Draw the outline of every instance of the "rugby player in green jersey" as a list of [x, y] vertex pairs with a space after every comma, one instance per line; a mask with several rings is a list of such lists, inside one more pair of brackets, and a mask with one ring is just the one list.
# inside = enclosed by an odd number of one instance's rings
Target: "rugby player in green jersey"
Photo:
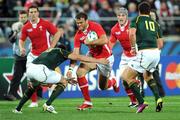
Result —
[[[139, 10], [139, 16], [132, 20], [132, 22], [130, 26], [129, 35], [131, 43], [131, 54], [132, 52], [135, 56], [136, 55], [135, 59], [129, 62], [128, 66], [124, 71], [122, 76], [127, 82], [133, 91], [138, 101], [139, 105], [137, 109], [137, 113], [139, 113], [143, 111], [148, 105], [149, 104], [145, 103], [143, 98], [139, 91], [137, 83], [134, 82], [134, 79], [137, 77], [138, 73], [143, 73], [144, 78], [148, 85], [152, 91], [155, 97], [156, 103], [156, 112], [157, 112], [161, 111], [163, 102], [161, 97], [159, 96], [159, 92], [157, 87], [156, 82], [153, 78], [151, 73], [155, 71], [156, 67], [159, 62], [160, 58], [160, 52], [158, 48], [157, 41], [159, 41], [161, 38], [160, 30], [159, 26], [154, 20], [150, 18], [149, 13], [150, 15], [150, 4], [147, 2], [143, 2], [138, 5]], [[137, 51], [136, 46], [136, 44], [138, 49]]]
[[62, 63], [68, 59], [75, 60], [79, 60], [83, 62], [87, 62], [104, 64], [108, 64], [110, 62], [109, 61], [103, 58], [99, 59], [96, 59], [91, 57], [80, 55], [76, 55], [65, 50], [61, 48], [51, 48], [53, 49], [48, 49], [48, 50], [44, 52], [34, 60], [33, 61], [29, 66], [27, 69], [27, 77], [30, 78], [30, 83], [28, 88], [25, 92], [23, 97], [16, 108], [16, 109], [13, 110], [14, 113], [22, 113], [21, 109], [22, 109], [23, 106], [28, 100], [32, 95], [36, 89], [37, 88], [41, 85], [45, 84], [50, 85], [55, 84], [57, 85], [53, 91], [50, 97], [47, 101], [43, 106], [44, 111], [47, 111], [51, 113], [57, 113], [52, 105], [51, 105], [54, 100], [63, 92], [66, 87], [68, 82], [71, 84], [76, 84], [76, 81], [72, 78], [68, 79], [64, 78], [61, 74], [55, 71], [55, 68]]

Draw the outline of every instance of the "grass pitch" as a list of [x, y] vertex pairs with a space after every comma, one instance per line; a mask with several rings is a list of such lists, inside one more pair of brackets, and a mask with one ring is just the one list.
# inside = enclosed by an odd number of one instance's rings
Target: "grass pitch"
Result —
[[0, 101], [0, 120], [180, 120], [180, 96], [169, 96], [164, 98], [164, 102], [163, 111], [159, 113], [155, 112], [155, 105], [154, 98], [152, 97], [145, 97], [145, 100], [149, 103], [149, 107], [143, 111], [143, 113], [138, 114], [134, 113], [136, 112], [136, 108], [128, 108], [129, 99], [127, 97], [109, 98], [93, 98], [93, 107], [95, 107], [91, 110], [81, 111], [76, 110], [76, 107], [82, 103], [82, 99], [56, 99], [53, 105], [58, 113], [59, 114], [54, 114], [42, 111], [42, 106], [45, 101], [46, 100], [40, 100], [39, 103], [39, 107], [37, 108], [29, 108], [27, 107], [30, 102], [26, 103], [24, 107], [23, 108], [23, 114], [15, 114], [11, 112], [14, 107], [18, 104], [18, 101], [12, 101], [14, 102], [6, 101]]

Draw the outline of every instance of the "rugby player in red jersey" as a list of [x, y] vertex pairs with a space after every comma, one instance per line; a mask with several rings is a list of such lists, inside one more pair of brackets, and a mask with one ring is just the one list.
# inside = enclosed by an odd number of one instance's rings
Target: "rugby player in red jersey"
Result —
[[[27, 58], [27, 62], [26, 67], [28, 67], [29, 63], [30, 63], [36, 58], [43, 52], [49, 48], [54, 48], [60, 37], [62, 33], [62, 31], [58, 30], [53, 24], [48, 21], [41, 18], [39, 18], [39, 10], [37, 6], [33, 5], [28, 9], [29, 21], [23, 26], [22, 30], [22, 34], [19, 41], [19, 45], [21, 54], [21, 56], [24, 56], [26, 52], [25, 51], [24, 45], [27, 37], [31, 40], [32, 44], [31, 48], [31, 52], [28, 54]], [[28, 107], [36, 107], [38, 106], [37, 101], [37, 96], [35, 93], [32, 98], [32, 104]], [[51, 34], [53, 37], [52, 43], [50, 40]]]
[[[89, 21], [87, 15], [84, 13], [82, 12], [77, 14], [75, 19], [78, 29], [78, 30], [75, 35], [74, 40], [74, 49], [73, 53], [76, 54], [80, 54], [80, 48], [83, 43], [89, 47], [88, 56], [91, 56], [97, 59], [104, 58], [108, 59], [110, 64], [106, 65], [91, 63], [80, 63], [80, 64], [76, 72], [77, 76], [77, 80], [82, 93], [84, 98], [84, 103], [77, 108], [79, 110], [84, 110], [88, 108], [92, 108], [92, 104], [91, 99], [89, 93], [88, 86], [88, 82], [86, 78], [85, 77], [86, 74], [95, 69], [97, 69], [99, 74], [98, 79], [99, 84], [99, 88], [102, 90], [105, 90], [111, 87], [113, 87], [113, 88], [115, 92], [119, 92], [119, 88], [116, 82], [115, 77], [111, 77], [110, 75], [112, 67], [114, 61], [114, 57], [112, 56], [112, 52], [107, 43], [108, 43], [108, 40], [105, 32], [101, 25], [95, 22], [91, 21]], [[88, 40], [87, 36], [89, 32], [93, 32], [92, 31], [96, 32], [98, 39], [92, 41]], [[71, 64], [67, 73], [67, 77], [71, 77], [73, 68], [75, 66], [75, 62], [71, 60]]]
[[[121, 76], [124, 69], [128, 64], [128, 62], [135, 56], [130, 53], [131, 49], [130, 41], [129, 39], [129, 35], [128, 28], [129, 30], [130, 21], [128, 19], [128, 10], [125, 8], [122, 7], [117, 9], [116, 14], [118, 21], [113, 27], [112, 26], [111, 32], [109, 44], [110, 48], [114, 48], [113, 47], [116, 43], [118, 40], [121, 45], [123, 49], [123, 52], [121, 57], [121, 61], [119, 66], [120, 70], [120, 76]], [[131, 102], [130, 101], [129, 107], [133, 107], [137, 106], [137, 102], [136, 98], [133, 93], [131, 89], [129, 87], [126, 81], [123, 80], [123, 84], [126, 92], [129, 97]]]

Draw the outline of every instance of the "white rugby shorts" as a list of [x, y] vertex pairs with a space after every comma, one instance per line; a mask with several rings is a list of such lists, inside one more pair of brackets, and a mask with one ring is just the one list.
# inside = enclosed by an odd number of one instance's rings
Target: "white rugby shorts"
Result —
[[121, 58], [120, 65], [119, 63], [120, 72], [120, 76], [121, 76], [125, 68], [127, 67], [129, 62], [134, 59], [135, 56], [131, 57], [126, 56], [124, 53], [122, 53]]
[[28, 78], [36, 80], [43, 83], [50, 83], [55, 84], [59, 82], [60, 82], [62, 75], [59, 73], [46, 67], [45, 65], [41, 64], [37, 64], [29, 63], [29, 67], [28, 65], [26, 73]]
[[128, 63], [128, 66], [137, 71], [141, 73], [144, 73], [145, 71], [154, 72], [160, 60], [160, 50], [158, 49], [145, 49], [147, 50], [142, 50], [138, 51], [137, 55]]
[[114, 61], [114, 57], [112, 54], [111, 56], [106, 59], [109, 60], [109, 64], [105, 65], [103, 64], [99, 64], [98, 62], [97, 66], [97, 69], [100, 73], [101, 74], [106, 77], [110, 77], [112, 68]]

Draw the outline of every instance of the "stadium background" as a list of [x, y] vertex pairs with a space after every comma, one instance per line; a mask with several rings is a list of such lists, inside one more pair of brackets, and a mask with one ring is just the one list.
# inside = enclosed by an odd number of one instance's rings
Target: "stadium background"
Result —
[[[102, 25], [109, 36], [110, 29], [114, 24], [116, 20], [115, 16], [113, 11], [118, 7], [123, 6], [127, 7], [129, 11], [129, 18], [131, 19], [137, 15], [137, 3], [142, 0], [93, 0], [86, 3], [92, 7], [87, 10], [85, 6], [84, 0], [34, 0], [40, 7], [40, 16], [51, 21], [56, 25], [63, 27], [65, 31], [66, 39], [70, 45], [72, 51], [73, 47], [73, 36], [75, 32], [76, 28], [74, 23], [73, 18], [77, 12], [82, 10], [86, 11], [91, 19], [96, 21], [102, 24]], [[152, 4], [152, 8], [156, 9], [158, 13], [159, 18], [159, 22], [161, 25], [163, 30], [165, 42], [164, 47], [161, 54], [160, 69], [160, 73], [162, 82], [167, 96], [180, 94], [180, 44], [180, 26], [180, 18], [179, 5], [180, 3], [175, 0], [149, 0]], [[9, 83], [12, 78], [13, 62], [12, 46], [7, 40], [7, 36], [11, 30], [11, 26], [13, 22], [17, 21], [17, 12], [25, 7], [27, 7], [31, 4], [29, 0], [0, 0], [0, 86], [0, 99], [3, 99], [3, 95], [8, 91]], [[93, 71], [87, 75], [89, 81], [90, 89], [91, 96], [96, 97], [107, 97], [122, 96], [126, 96], [126, 95], [122, 87], [121, 81], [119, 79], [119, 63], [122, 50], [120, 45], [116, 44], [115, 49], [114, 47], [113, 52], [115, 59], [115, 63], [113, 67], [113, 73], [119, 81], [121, 88], [120, 93], [116, 94], [111, 89], [106, 91], [99, 91], [97, 83], [97, 71]], [[60, 97], [71, 98], [77, 97], [81, 97], [81, 93], [78, 87], [69, 85], [68, 86], [65, 91]], [[22, 79], [22, 84], [18, 92], [21, 96], [26, 87], [26, 78], [25, 75]], [[60, 67], [64, 75], [67, 71], [68, 67], [67, 67], [69, 60], [62, 65]], [[151, 96], [152, 94], [145, 84], [145, 95]], [[43, 97], [48, 97], [48, 92], [46, 88], [44, 88]], [[82, 50], [82, 54], [85, 54], [87, 50], [87, 47], [83, 46]], [[94, 2], [96, 3], [94, 6]]]

